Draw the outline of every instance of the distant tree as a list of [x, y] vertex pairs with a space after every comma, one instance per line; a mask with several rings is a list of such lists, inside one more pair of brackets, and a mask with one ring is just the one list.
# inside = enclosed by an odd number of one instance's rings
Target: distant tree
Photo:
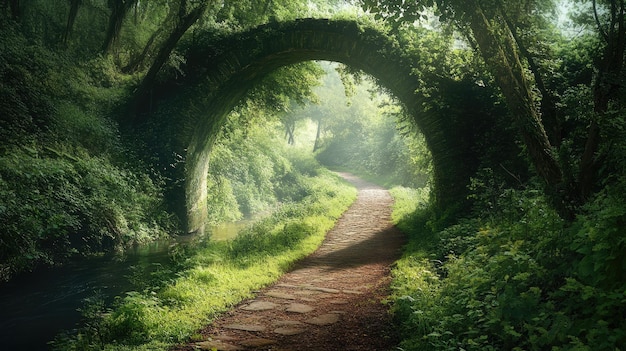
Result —
[[66, 45], [72, 32], [79, 8], [82, 4], [82, 0], [70, 0], [70, 8], [69, 12], [66, 26], [62, 38], [62, 42]]
[[110, 53], [119, 36], [123, 22], [130, 9], [139, 1], [137, 0], [108, 0], [108, 6], [111, 11], [109, 18], [108, 25], [102, 50], [105, 53]]

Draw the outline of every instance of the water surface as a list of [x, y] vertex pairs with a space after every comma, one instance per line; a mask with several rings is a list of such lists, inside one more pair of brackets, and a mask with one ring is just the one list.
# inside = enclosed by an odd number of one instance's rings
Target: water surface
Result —
[[[132, 276], [139, 274], [146, 274], [160, 266], [169, 263], [168, 251], [175, 241], [166, 241], [138, 247], [121, 255], [112, 255], [78, 260], [61, 267], [41, 269], [32, 273], [24, 274], [9, 282], [0, 285], [0, 350], [27, 350], [31, 351], [50, 350], [48, 343], [61, 331], [75, 329], [81, 320], [80, 308], [84, 306], [84, 300], [100, 292], [112, 302], [114, 297], [136, 289], [132, 282]], [[234, 238], [241, 229], [248, 225], [251, 221], [241, 221], [214, 226], [209, 229], [211, 240], [228, 240]]]

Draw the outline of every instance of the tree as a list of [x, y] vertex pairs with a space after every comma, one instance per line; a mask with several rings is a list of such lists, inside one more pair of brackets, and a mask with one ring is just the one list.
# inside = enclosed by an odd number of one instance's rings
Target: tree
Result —
[[[531, 86], [526, 79], [523, 67], [514, 44], [511, 39], [512, 35], [506, 32], [502, 25], [489, 19], [478, 0], [465, 1], [466, 6], [465, 13], [469, 18], [469, 25], [483, 58], [489, 67], [504, 96], [510, 111], [518, 126], [532, 160], [538, 173], [552, 190], [561, 185], [562, 179], [562, 171], [554, 155], [553, 148], [549, 141], [535, 105]], [[504, 32], [503, 36], [496, 34]]]
[[[546, 27], [546, 23], [542, 23], [533, 25], [532, 22], [542, 21], [543, 16], [533, 16], [526, 12], [518, 8], [524, 4], [515, 2], [508, 2], [505, 4], [500, 0], [496, 3], [497, 10], [510, 32], [520, 53], [526, 61], [534, 79], [535, 84], [541, 95], [540, 108], [541, 114], [541, 118], [551, 143], [556, 147], [560, 145], [562, 136], [561, 133], [561, 122], [558, 120], [556, 103], [557, 99], [552, 91], [547, 85], [543, 77], [539, 63], [531, 51], [531, 44], [527, 43], [522, 32], [532, 32], [530, 40], [538, 41], [544, 39], [539, 37], [539, 31], [538, 27]], [[505, 5], [514, 6], [513, 10], [507, 9]], [[515, 18], [511, 18], [508, 12], [513, 12]], [[552, 10], [550, 4], [547, 5]]]
[[187, 0], [181, 0], [179, 4], [177, 21], [175, 26], [159, 50], [156, 56], [144, 78], [138, 90], [138, 100], [141, 101], [145, 98], [148, 92], [151, 88], [156, 78], [158, 73], [167, 60], [181, 38], [187, 31], [204, 13], [208, 5], [209, 1], [203, 1], [189, 11]]
[[128, 12], [139, 0], [109, 0], [108, 5], [111, 10], [109, 18], [108, 25], [102, 50], [105, 53], [110, 53], [119, 36], [123, 22]]
[[77, 17], [78, 11], [82, 3], [82, 0], [70, 0], [70, 8], [68, 16], [67, 23], [65, 30], [62, 37], [62, 42], [66, 45], [73, 29], [76, 17]]
[[[593, 97], [594, 107], [593, 116], [588, 130], [588, 134], [584, 152], [581, 159], [579, 171], [580, 175], [580, 191], [583, 198], [588, 198], [593, 189], [595, 181], [602, 163], [602, 155], [597, 154], [601, 141], [600, 125], [609, 117], [611, 110], [618, 107], [621, 96], [624, 73], [624, 57], [626, 46], [626, 28], [625, 15], [626, 9], [624, 0], [608, 0], [599, 5], [597, 0], [592, 0], [593, 15], [597, 30], [602, 41], [603, 49], [599, 58], [593, 83]], [[599, 6], [602, 6], [604, 15], [600, 15]]]

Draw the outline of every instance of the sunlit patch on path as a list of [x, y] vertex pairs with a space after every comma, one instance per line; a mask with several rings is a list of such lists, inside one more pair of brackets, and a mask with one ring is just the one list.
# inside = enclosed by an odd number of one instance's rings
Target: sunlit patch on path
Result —
[[347, 174], [340, 174], [359, 189], [358, 199], [344, 214], [316, 252], [298, 263], [275, 284], [259, 292], [256, 298], [245, 301], [201, 331], [206, 340], [192, 343], [178, 348], [178, 350], [337, 350], [391, 350], [397, 343], [387, 309], [381, 302], [387, 294], [390, 266], [399, 256], [401, 246], [404, 242], [403, 236], [390, 222], [392, 199], [386, 190]]

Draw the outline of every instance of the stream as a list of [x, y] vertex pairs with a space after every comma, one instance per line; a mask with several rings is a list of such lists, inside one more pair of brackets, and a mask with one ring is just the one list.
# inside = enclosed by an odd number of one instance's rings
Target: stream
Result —
[[[98, 292], [102, 292], [108, 299], [107, 303], [112, 302], [114, 296], [133, 290], [133, 285], [129, 277], [136, 269], [149, 272], [152, 266], [169, 262], [168, 249], [175, 241], [158, 242], [128, 250], [123, 256], [113, 255], [77, 260], [61, 267], [41, 269], [32, 273], [24, 274], [7, 283], [0, 285], [0, 348], [4, 350], [22, 350], [37, 351], [50, 349], [48, 343], [61, 331], [74, 329], [81, 320], [80, 308], [84, 306], [84, 299], [94, 296]], [[234, 238], [242, 227], [248, 225], [249, 221], [240, 221], [211, 227], [211, 240], [225, 240]]]

